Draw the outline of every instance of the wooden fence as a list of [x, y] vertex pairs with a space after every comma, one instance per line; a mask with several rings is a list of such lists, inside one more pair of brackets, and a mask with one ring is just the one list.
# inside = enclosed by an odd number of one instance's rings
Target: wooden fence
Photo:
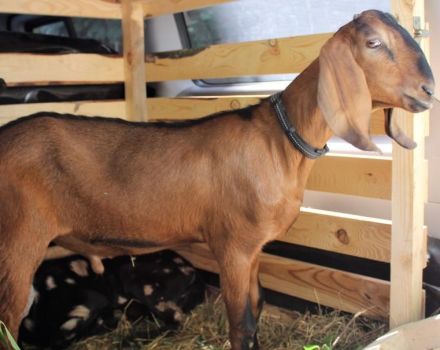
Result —
[[[9, 86], [79, 83], [83, 84], [125, 82], [126, 101], [88, 101], [10, 105], [0, 106], [0, 124], [5, 123], [18, 117], [42, 110], [85, 115], [97, 115], [137, 120], [197, 118], [214, 112], [237, 108], [257, 103], [262, 96], [237, 96], [202, 98], [145, 98], [145, 82], [153, 82], [184, 79], [219, 78], [253, 75], [301, 72], [319, 53], [320, 48], [330, 34], [307, 35], [287, 38], [211, 46], [201, 50], [144, 55], [143, 18], [223, 3], [227, 0], [119, 0], [0, 0], [0, 12], [46, 15], [114, 18], [122, 20], [124, 44], [124, 57], [89, 54], [63, 54], [57, 55], [12, 53], [0, 54], [0, 75]], [[282, 241], [373, 260], [391, 264], [391, 282], [268, 254], [261, 254], [261, 278], [263, 287], [351, 312], [366, 309], [371, 316], [390, 317], [391, 324], [396, 325], [421, 318], [423, 296], [421, 278], [426, 256], [426, 231], [423, 226], [424, 174], [423, 146], [426, 129], [421, 119], [399, 112], [400, 122], [420, 146], [416, 152], [403, 151], [395, 147], [392, 158], [382, 157], [329, 155], [317, 161], [307, 185], [312, 190], [392, 200], [393, 216], [391, 221], [304, 208], [298, 220]], [[179, 251], [197, 266], [216, 273], [217, 267], [206, 245], [198, 244]], [[408, 24], [413, 12], [412, 4], [392, 0], [394, 10], [404, 24]], [[373, 115], [372, 132], [378, 135], [384, 134], [382, 112]]]

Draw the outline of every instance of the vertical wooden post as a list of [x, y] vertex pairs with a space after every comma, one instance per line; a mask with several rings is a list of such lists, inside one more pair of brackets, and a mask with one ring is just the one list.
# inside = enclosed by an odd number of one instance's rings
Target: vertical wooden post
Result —
[[126, 115], [128, 120], [147, 120], [146, 105], [145, 68], [144, 27], [144, 16], [142, 2], [130, 0], [121, 0], [122, 14], [123, 50], [125, 77], [125, 89]]
[[[424, 230], [424, 205], [427, 194], [427, 163], [425, 159], [425, 137], [428, 131], [428, 113], [420, 113], [415, 115], [396, 108], [394, 117], [405, 132], [417, 142], [418, 146], [414, 151], [408, 151], [396, 145], [393, 146], [392, 185], [392, 232], [391, 265], [390, 316], [390, 327], [393, 328], [402, 324], [423, 318], [424, 306], [424, 296], [422, 288], [422, 273], [426, 263], [426, 230]], [[420, 15], [423, 23], [423, 0], [392, 0], [393, 12], [401, 24], [411, 33], [413, 32], [413, 18], [414, 14]]]

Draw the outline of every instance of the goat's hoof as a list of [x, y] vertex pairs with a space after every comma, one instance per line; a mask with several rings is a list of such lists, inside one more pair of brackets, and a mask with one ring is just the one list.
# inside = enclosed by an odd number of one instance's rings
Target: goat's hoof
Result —
[[259, 350], [259, 344], [257, 339], [255, 335], [255, 337], [256, 338], [252, 339], [247, 338], [243, 340], [241, 350]]

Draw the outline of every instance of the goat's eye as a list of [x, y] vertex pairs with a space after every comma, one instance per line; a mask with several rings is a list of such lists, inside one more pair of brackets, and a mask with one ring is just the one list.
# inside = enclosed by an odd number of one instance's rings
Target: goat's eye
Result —
[[367, 43], [367, 47], [372, 48], [376, 48], [380, 47], [382, 43], [381, 42], [379, 39], [371, 39], [373, 40], [368, 40]]

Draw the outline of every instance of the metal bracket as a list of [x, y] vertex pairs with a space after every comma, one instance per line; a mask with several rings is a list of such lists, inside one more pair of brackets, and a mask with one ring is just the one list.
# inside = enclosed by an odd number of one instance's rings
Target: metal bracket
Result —
[[414, 36], [415, 40], [419, 43], [420, 43], [421, 39], [429, 36], [429, 31], [425, 29], [422, 28], [422, 22], [420, 16], [414, 16], [413, 18], [413, 22]]

